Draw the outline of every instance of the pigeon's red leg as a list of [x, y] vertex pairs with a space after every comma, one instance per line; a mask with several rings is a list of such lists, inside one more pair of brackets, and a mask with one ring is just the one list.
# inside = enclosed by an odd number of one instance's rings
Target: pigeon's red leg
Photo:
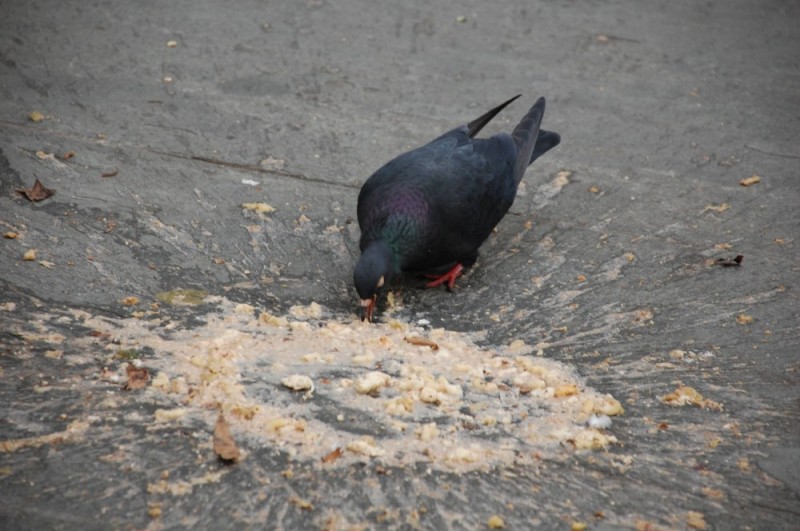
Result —
[[442, 276], [432, 276], [433, 280], [427, 283], [425, 287], [431, 288], [439, 286], [447, 282], [448, 289], [452, 289], [454, 286], [457, 278], [463, 274], [464, 266], [460, 263], [458, 263]]

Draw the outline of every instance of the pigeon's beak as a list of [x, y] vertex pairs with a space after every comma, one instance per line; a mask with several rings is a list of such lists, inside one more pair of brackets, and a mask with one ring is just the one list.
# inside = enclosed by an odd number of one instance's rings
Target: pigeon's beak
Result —
[[362, 308], [361, 320], [364, 321], [371, 322], [372, 318], [372, 314], [376, 303], [377, 294], [372, 297], [367, 299], [362, 299], [360, 304]]

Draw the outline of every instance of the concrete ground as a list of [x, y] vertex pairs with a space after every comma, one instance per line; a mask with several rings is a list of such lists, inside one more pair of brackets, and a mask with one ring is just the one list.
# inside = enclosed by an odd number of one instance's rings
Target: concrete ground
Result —
[[[302, 2], [62, 2], [6, 0], [0, 26], [0, 230], [18, 235], [0, 241], [0, 529], [278, 528], [482, 528], [497, 514], [509, 529], [567, 529], [580, 522], [592, 529], [800, 529], [800, 306], [798, 302], [800, 203], [800, 4], [780, 1], [542, 2], [393, 2], [306, 0]], [[350, 274], [359, 249], [355, 207], [359, 185], [382, 163], [518, 93], [524, 96], [487, 127], [487, 133], [508, 130], [540, 94], [548, 97], [544, 127], [562, 133], [562, 144], [531, 167], [513, 209], [484, 247], [477, 266], [452, 291], [418, 289], [414, 278], [396, 286], [398, 317], [462, 331], [486, 331], [486, 345], [505, 345], [516, 338], [542, 348], [544, 356], [572, 365], [595, 389], [615, 395], [626, 407], [612, 429], [619, 443], [597, 452], [564, 451], [536, 465], [458, 473], [405, 466], [387, 470], [374, 462], [330, 469], [293, 460], [289, 453], [253, 446], [238, 465], [219, 464], [208, 447], [208, 425], [157, 427], [147, 422], [157, 405], [98, 376], [109, 360], [79, 341], [91, 334], [76, 315], [124, 319], [154, 308], [179, 328], [197, 326], [214, 304], [171, 306], [162, 294], [191, 288], [279, 314], [293, 305], [318, 301], [335, 320], [351, 321], [357, 305]], [[669, 407], [660, 398], [684, 384], [721, 407]], [[33, 203], [16, 191], [32, 186], [36, 177], [56, 194]], [[193, 486], [178, 495], [152, 487], [165, 478]], [[262, 217], [240, 205], [265, 202], [277, 210]], [[198, 468], [225, 473], [214, 481], [196, 481]], [[714, 260], [744, 255], [741, 266], [721, 267]], [[151, 352], [143, 364], [165, 362], [164, 353]], [[739, 184], [757, 174], [760, 183]]]

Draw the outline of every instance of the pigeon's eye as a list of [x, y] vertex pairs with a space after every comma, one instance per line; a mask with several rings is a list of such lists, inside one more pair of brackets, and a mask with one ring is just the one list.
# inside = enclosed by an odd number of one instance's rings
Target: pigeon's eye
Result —
[[384, 284], [384, 276], [381, 276], [378, 281], [377, 285], [376, 286], [377, 288], [381, 288]]

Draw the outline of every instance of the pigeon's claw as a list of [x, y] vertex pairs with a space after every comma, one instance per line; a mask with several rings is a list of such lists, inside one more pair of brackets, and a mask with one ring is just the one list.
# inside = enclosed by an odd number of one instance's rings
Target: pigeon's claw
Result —
[[442, 276], [433, 276], [434, 280], [426, 284], [427, 289], [439, 286], [446, 283], [448, 290], [451, 290], [455, 285], [456, 279], [460, 277], [463, 273], [464, 269], [462, 263], [458, 263]]

